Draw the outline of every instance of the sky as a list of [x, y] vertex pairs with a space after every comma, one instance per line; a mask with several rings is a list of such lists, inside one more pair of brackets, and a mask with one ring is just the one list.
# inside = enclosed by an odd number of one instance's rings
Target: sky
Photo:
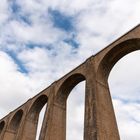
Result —
[[[90, 0], [33, 0], [3, 0], [0, 5], [0, 94], [0, 116], [1, 118], [22, 104], [55, 81], [86, 60], [87, 58], [101, 50], [116, 39], [140, 23], [140, 0]], [[121, 140], [139, 140], [140, 136], [139, 129], [140, 131], [140, 79], [140, 65], [136, 64], [140, 58], [140, 52], [138, 51], [130, 54], [121, 59], [114, 67], [111, 72], [108, 80], [112, 97], [121, 138]], [[71, 93], [68, 100], [67, 135], [67, 140], [75, 139], [76, 140], [82, 140], [83, 127], [84, 97], [84, 81], [75, 87]], [[75, 107], [74, 111], [71, 106]]]

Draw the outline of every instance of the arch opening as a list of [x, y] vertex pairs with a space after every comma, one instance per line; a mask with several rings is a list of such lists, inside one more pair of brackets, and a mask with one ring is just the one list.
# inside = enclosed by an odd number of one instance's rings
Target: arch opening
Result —
[[136, 63], [139, 59], [140, 61], [140, 51], [136, 51], [127, 55], [123, 58], [118, 61], [110, 72], [108, 81], [111, 94], [115, 111], [116, 117], [120, 135], [121, 140], [127, 140], [132, 139], [139, 140], [140, 134], [139, 135], [140, 126], [139, 122], [140, 122], [139, 116], [140, 116], [139, 110], [140, 106], [140, 93], [139, 95], [140, 87], [140, 80], [139, 82], [140, 75], [139, 70], [140, 72], [140, 67], [139, 63], [138, 66]]
[[28, 119], [32, 120], [33, 121], [38, 121], [38, 119], [40, 112], [43, 107], [47, 102], [48, 99], [46, 95], [42, 95], [38, 97], [32, 105], [28, 114]]
[[31, 121], [33, 126], [33, 130], [34, 132], [33, 131], [36, 140], [39, 139], [39, 138], [41, 131], [43, 121], [45, 113], [46, 107], [47, 109], [47, 105], [48, 97], [46, 95], [42, 95], [40, 96], [35, 100], [30, 109], [27, 117], [29, 121], [30, 120]]
[[66, 104], [67, 99], [70, 93], [75, 86], [79, 83], [85, 80], [86, 80], [85, 76], [81, 74], [77, 73], [78, 74], [75, 74], [66, 79], [61, 86], [58, 92], [57, 96], [56, 101], [58, 104], [63, 105], [65, 106]]
[[105, 84], [108, 79], [110, 72], [115, 64], [122, 58], [126, 55], [137, 50], [140, 50], [140, 39], [136, 38], [137, 39], [131, 39], [123, 42], [119, 44], [114, 47], [109, 51], [108, 51], [102, 59], [99, 65], [97, 74], [98, 78], [99, 79], [103, 82], [105, 82]]
[[39, 135], [40, 137], [41, 129], [43, 124], [44, 116], [45, 118], [45, 113], [47, 106], [47, 104], [45, 104], [41, 110], [39, 115], [37, 129], [36, 140], [39, 140]]
[[9, 129], [13, 131], [17, 131], [21, 122], [21, 121], [23, 114], [23, 110], [18, 110], [13, 117], [10, 123]]
[[[66, 79], [61, 86], [58, 92], [57, 98], [56, 102], [61, 106], [64, 106], [62, 107], [66, 108], [66, 139], [69, 140], [70, 140], [76, 137], [77, 140], [79, 140], [83, 139], [83, 135], [84, 131], [83, 132], [84, 124], [84, 102], [85, 104], [84, 97], [85, 96], [84, 93], [86, 92], [84, 92], [86, 77], [81, 74], [77, 73], [79, 74], [75, 74]], [[81, 86], [83, 89], [80, 90]], [[76, 92], [81, 92], [81, 94], [79, 93]], [[81, 99], [80, 97], [81, 95]]]
[[1, 122], [0, 123], [0, 136], [4, 128], [5, 124], [5, 122], [3, 121]]
[[[138, 50], [140, 50], [140, 39], [132, 39], [125, 41], [117, 45], [107, 52], [104, 56], [100, 63], [98, 68], [97, 75], [98, 80], [108, 86], [108, 84], [109, 76], [112, 70], [116, 63], [120, 61], [125, 56], [129, 54]], [[127, 123], [126, 125], [125, 134], [128, 129]], [[125, 104], [130, 101], [123, 100], [125, 101]], [[132, 135], [127, 139], [131, 139]], [[121, 108], [123, 108], [122, 104], [120, 107]], [[133, 137], [133, 139], [136, 139], [136, 137]], [[120, 89], [123, 90], [123, 89], [124, 88]], [[116, 103], [115, 101], [114, 105]], [[127, 137], [123, 138], [126, 139], [126, 138]], [[134, 62], [137, 63], [139, 62]], [[120, 98], [119, 96], [118, 99]], [[121, 126], [122, 128], [122, 123]], [[122, 78], [121, 76], [120, 78]], [[131, 80], [130, 78], [129, 80]], [[118, 92], [120, 92], [119, 90]], [[127, 111], [126, 113], [128, 113]], [[132, 111], [131, 113], [133, 113]], [[126, 71], [127, 73], [127, 70]]]
[[67, 103], [67, 118], [66, 127], [67, 125], [66, 130], [66, 140], [74, 140], [72, 139], [76, 138], [76, 140], [83, 140], [84, 132], [84, 115], [85, 93], [85, 81], [84, 81], [82, 82], [81, 82], [73, 88], [68, 98]]

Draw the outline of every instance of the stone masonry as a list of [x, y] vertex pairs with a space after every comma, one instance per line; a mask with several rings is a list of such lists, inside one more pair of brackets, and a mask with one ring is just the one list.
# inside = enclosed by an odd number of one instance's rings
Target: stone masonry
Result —
[[112, 43], [104, 49], [95, 55], [94, 55], [89, 58], [83, 63], [67, 74], [58, 80], [53, 83], [47, 88], [32, 98], [0, 120], [0, 140], [35, 140], [37, 129], [39, 114], [44, 105], [47, 104], [42, 127], [39, 138], [39, 140], [66, 140], [66, 111], [67, 107], [66, 104], [68, 96], [73, 88], [80, 82], [86, 80], [85, 103], [84, 126], [84, 140], [120, 140], [114, 112], [108, 84], [108, 77], [111, 70], [117, 61], [127, 54], [140, 49], [140, 24], [133, 29]]

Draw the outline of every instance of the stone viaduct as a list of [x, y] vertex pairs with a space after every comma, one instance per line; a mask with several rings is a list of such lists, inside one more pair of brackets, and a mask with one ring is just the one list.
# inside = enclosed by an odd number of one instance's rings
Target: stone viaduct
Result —
[[84, 140], [120, 140], [117, 125], [113, 108], [112, 101], [109, 90], [108, 81], [108, 77], [111, 70], [117, 61], [127, 54], [140, 49], [140, 24], [133, 29], [118, 39], [101, 51], [95, 55], [89, 58], [82, 64], [58, 80], [53, 83], [47, 88], [35, 96], [0, 120], [0, 140], [35, 140], [37, 128], [39, 114], [44, 105], [47, 103], [47, 105], [41, 130], [39, 140], [66, 140], [66, 111], [67, 99], [72, 89], [80, 82], [86, 80], [85, 101], [84, 128]]

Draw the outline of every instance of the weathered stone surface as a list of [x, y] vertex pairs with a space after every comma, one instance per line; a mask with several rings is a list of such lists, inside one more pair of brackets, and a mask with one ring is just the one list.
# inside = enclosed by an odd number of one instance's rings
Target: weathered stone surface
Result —
[[44, 105], [47, 103], [47, 105], [39, 140], [66, 140], [66, 110], [67, 108], [66, 103], [68, 96], [73, 88], [80, 82], [86, 80], [85, 104], [84, 135], [84, 140], [120, 140], [117, 126], [110, 94], [107, 80], [110, 72], [115, 63], [125, 55], [129, 53], [140, 49], [140, 25], [139, 25], [124, 35], [101, 51], [95, 55], [89, 58], [82, 64], [54, 83], [34, 97], [30, 99], [25, 103], [21, 106], [0, 120], [0, 140], [35, 140], [36, 133], [39, 114]]

